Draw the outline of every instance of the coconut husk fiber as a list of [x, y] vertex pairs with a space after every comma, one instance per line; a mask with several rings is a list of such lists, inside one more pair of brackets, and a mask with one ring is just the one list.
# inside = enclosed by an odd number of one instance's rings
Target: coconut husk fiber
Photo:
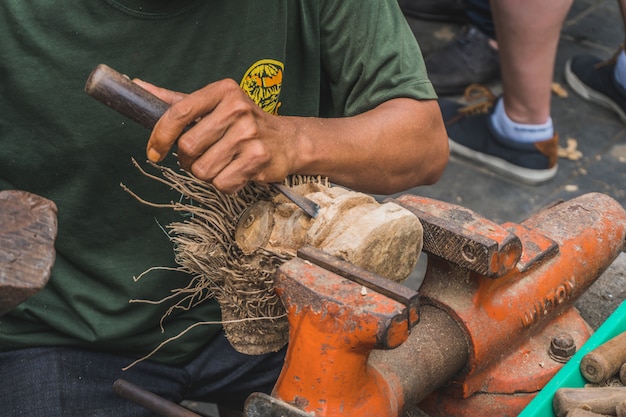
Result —
[[288, 342], [288, 324], [283, 305], [274, 291], [274, 273], [280, 265], [295, 256], [297, 249], [305, 245], [312, 245], [394, 281], [403, 281], [414, 268], [422, 247], [422, 229], [418, 219], [407, 210], [393, 203], [380, 204], [370, 196], [331, 185], [322, 177], [291, 176], [284, 183], [321, 205], [318, 216], [313, 220], [293, 203], [267, 185], [251, 182], [235, 195], [225, 195], [208, 183], [197, 179], [188, 173], [149, 163], [158, 174], [152, 175], [136, 164], [143, 174], [166, 185], [182, 195], [181, 201], [159, 206], [187, 213], [186, 220], [167, 225], [166, 229], [173, 243], [176, 261], [180, 269], [191, 276], [189, 284], [180, 294], [194, 294], [193, 304], [214, 297], [220, 305], [226, 337], [238, 352], [256, 355], [278, 350]]

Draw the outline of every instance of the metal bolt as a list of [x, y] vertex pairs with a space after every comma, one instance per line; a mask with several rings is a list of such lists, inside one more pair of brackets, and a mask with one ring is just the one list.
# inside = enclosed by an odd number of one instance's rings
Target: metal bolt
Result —
[[463, 246], [461, 250], [461, 253], [464, 259], [468, 262], [472, 263], [476, 262], [477, 259], [476, 248], [472, 246], [472, 245], [468, 243]]
[[574, 341], [572, 337], [568, 334], [561, 334], [554, 337], [551, 342], [549, 352], [549, 356], [555, 361], [561, 363], [566, 363], [576, 352], [576, 346]]

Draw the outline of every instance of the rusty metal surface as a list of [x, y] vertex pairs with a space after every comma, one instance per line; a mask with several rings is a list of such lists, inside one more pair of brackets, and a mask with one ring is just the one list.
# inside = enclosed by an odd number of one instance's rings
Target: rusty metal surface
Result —
[[525, 265], [523, 274], [516, 268], [506, 275], [496, 280], [477, 275], [442, 259], [429, 259], [428, 269], [424, 283], [420, 289], [424, 303], [431, 303], [440, 307], [456, 318], [465, 330], [471, 346], [470, 357], [463, 376], [454, 382], [460, 396], [468, 397], [483, 387], [485, 375], [484, 371], [500, 360], [503, 354], [515, 349], [560, 314], [572, 306], [576, 299], [592, 284], [620, 253], [626, 234], [626, 213], [619, 203], [604, 194], [588, 194], [550, 208], [535, 215], [522, 223], [525, 228], [535, 230], [538, 234], [559, 244], [559, 253], [546, 258], [540, 258], [531, 265]]
[[537, 230], [531, 229], [521, 224], [509, 223], [502, 224], [502, 226], [519, 237], [522, 243], [523, 250], [522, 255], [517, 263], [516, 267], [519, 272], [525, 272], [531, 268], [537, 266], [539, 262], [545, 261], [558, 253], [559, 249], [558, 245], [552, 240], [538, 232]]
[[57, 234], [57, 210], [55, 204], [51, 201], [32, 194], [20, 191], [9, 190], [0, 192], [0, 316], [6, 313], [42, 289], [48, 281], [55, 258], [54, 242]]
[[303, 411], [278, 399], [262, 393], [254, 393], [246, 400], [245, 409], [245, 417], [311, 417], [311, 414]]
[[[328, 417], [347, 415], [394, 417], [417, 402], [426, 405], [431, 401], [434, 416], [449, 415], [435, 410], [455, 410], [468, 415], [489, 414], [489, 406], [509, 416], [512, 410], [520, 410], [563, 365], [549, 357], [549, 347], [554, 336], [567, 331], [578, 345], [589, 337], [590, 329], [571, 305], [621, 253], [626, 239], [626, 211], [613, 199], [603, 194], [589, 194], [551, 207], [518, 224], [497, 225], [456, 206], [412, 196], [398, 199], [417, 216], [431, 233], [424, 238], [428, 261], [426, 275], [420, 289], [420, 321], [406, 338], [394, 338], [396, 349], [372, 350], [393, 345], [387, 342], [398, 334], [397, 320], [406, 306], [384, 295], [386, 287], [360, 271], [317, 253], [302, 252], [300, 257], [282, 265], [277, 278], [277, 289], [288, 311], [291, 328], [290, 351], [274, 393], [275, 397], [312, 415]], [[360, 294], [373, 297], [365, 301], [359, 296], [359, 285], [368, 285]], [[469, 263], [470, 252], [480, 254]]]
[[[337, 344], [345, 344], [371, 345], [370, 349], [374, 348], [387, 349], [396, 347], [408, 338], [410, 317], [407, 307], [401, 303], [375, 291], [368, 290], [362, 285], [331, 271], [299, 258], [295, 258], [280, 266], [276, 278], [276, 290], [287, 310], [292, 309], [294, 315], [301, 316], [315, 326], [319, 325], [321, 333], [329, 330], [323, 326], [327, 324], [332, 327], [331, 334], [338, 338]], [[353, 338], [343, 336], [353, 334]], [[298, 321], [297, 326], [303, 324]]]
[[340, 259], [312, 246], [306, 246], [299, 249], [297, 253], [298, 257], [364, 286], [369, 289], [386, 296], [404, 305], [406, 309], [409, 328], [414, 326], [419, 320], [418, 310], [419, 304], [419, 298], [418, 293], [407, 287], [385, 278], [381, 277], [355, 265]]
[[421, 221], [424, 231], [424, 251], [436, 255], [462, 267], [488, 277], [499, 277], [510, 271], [516, 264], [521, 255], [522, 247], [519, 238], [502, 227], [463, 207], [423, 197], [412, 195], [403, 195], [393, 201], [414, 213]]
[[422, 306], [420, 311], [421, 319], [419, 324], [413, 328], [408, 340], [396, 349], [388, 351], [374, 350], [370, 356], [370, 364], [383, 375], [387, 381], [395, 381], [397, 387], [396, 396], [405, 409], [417, 404], [436, 389], [444, 384], [462, 370], [468, 359], [469, 346], [462, 329], [449, 314], [433, 306]]
[[444, 386], [419, 403], [419, 407], [431, 417], [468, 416], [516, 416], [524, 409], [537, 393], [556, 373], [562, 367], [562, 363], [554, 361], [550, 356], [548, 347], [554, 338], [562, 334], [570, 335], [574, 343], [579, 347], [589, 338], [590, 330], [575, 310], [573, 307], [551, 322], [537, 334], [528, 339], [525, 343], [502, 358], [490, 368], [483, 371], [481, 378], [483, 382], [481, 389], [466, 398], [455, 394], [454, 390], [449, 390]]
[[389, 384], [367, 362], [372, 349], [392, 349], [402, 344], [409, 335], [409, 317], [406, 306], [401, 303], [331, 271], [299, 258], [294, 258], [281, 266], [276, 277], [276, 289], [287, 311], [290, 325], [290, 339], [283, 369], [274, 389], [273, 396], [316, 416], [339, 416], [346, 412], [363, 417], [394, 417], [398, 415], [397, 403], [391, 400], [398, 388]]

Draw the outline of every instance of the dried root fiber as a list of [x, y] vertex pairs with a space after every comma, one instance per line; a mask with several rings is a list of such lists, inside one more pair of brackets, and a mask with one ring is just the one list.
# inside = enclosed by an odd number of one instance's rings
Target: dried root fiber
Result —
[[288, 342], [288, 324], [281, 301], [274, 291], [273, 276], [278, 266], [290, 258], [261, 248], [253, 253], [244, 254], [234, 240], [237, 223], [242, 214], [249, 206], [259, 201], [271, 200], [275, 192], [265, 185], [250, 183], [236, 195], [225, 195], [206, 182], [201, 181], [183, 171], [178, 172], [162, 166], [151, 164], [159, 172], [159, 176], [148, 173], [135, 163], [144, 175], [161, 182], [181, 194], [181, 201], [160, 206], [187, 213], [186, 220], [168, 225], [167, 229], [174, 246], [175, 258], [180, 270], [190, 275], [191, 282], [181, 293], [190, 294], [170, 309], [179, 308], [192, 308], [194, 304], [213, 297], [219, 302], [222, 314], [222, 320], [226, 336], [235, 349], [246, 354], [259, 354], [278, 350]]
[[192, 304], [213, 297], [219, 302], [226, 336], [235, 349], [245, 354], [260, 354], [280, 349], [288, 342], [288, 324], [283, 305], [274, 291], [274, 273], [280, 265], [295, 256], [297, 249], [305, 245], [311, 245], [394, 281], [403, 281], [414, 268], [422, 248], [422, 227], [417, 218], [407, 210], [393, 203], [380, 204], [370, 196], [329, 185], [325, 178], [313, 177], [291, 177], [285, 182], [296, 191], [319, 204], [320, 210], [317, 218], [311, 219], [293, 203], [266, 185], [251, 183], [235, 195], [225, 195], [206, 182], [201, 181], [186, 173], [151, 164], [161, 175], [150, 174], [136, 165], [146, 175], [181, 193], [182, 201], [162, 206], [189, 214], [186, 221], [174, 223], [167, 226], [172, 241], [179, 269], [191, 275], [191, 282], [180, 294], [189, 294], [170, 310], [181, 307], [181, 303], [186, 303], [186, 308], [192, 308]]

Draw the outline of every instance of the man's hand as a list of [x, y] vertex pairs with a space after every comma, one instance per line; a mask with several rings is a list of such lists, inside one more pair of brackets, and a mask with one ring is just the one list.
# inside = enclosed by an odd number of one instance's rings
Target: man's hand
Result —
[[136, 80], [138, 84], [171, 105], [153, 129], [147, 147], [148, 158], [154, 162], [162, 161], [177, 140], [177, 152], [180, 165], [198, 178], [210, 182], [217, 188], [226, 193], [235, 193], [249, 181], [280, 182], [290, 173], [292, 158], [284, 131], [287, 124], [278, 122], [278, 117], [266, 113], [250, 99], [234, 80], [220, 80], [188, 95], [160, 88], [142, 81]]
[[420, 185], [431, 184], [441, 176], [448, 159], [448, 140], [437, 101], [398, 98], [387, 101], [370, 110], [355, 116], [338, 118], [279, 116], [268, 114], [255, 104], [233, 79], [218, 81], [187, 95], [160, 88], [137, 80], [137, 83], [171, 105], [155, 126], [147, 146], [148, 158], [154, 162], [161, 161], [178, 139], [178, 157], [182, 167], [200, 179], [210, 182], [223, 193], [235, 193], [249, 181], [268, 182], [280, 182], [289, 174], [326, 176], [334, 183], [362, 192], [376, 194], [394, 194]]

